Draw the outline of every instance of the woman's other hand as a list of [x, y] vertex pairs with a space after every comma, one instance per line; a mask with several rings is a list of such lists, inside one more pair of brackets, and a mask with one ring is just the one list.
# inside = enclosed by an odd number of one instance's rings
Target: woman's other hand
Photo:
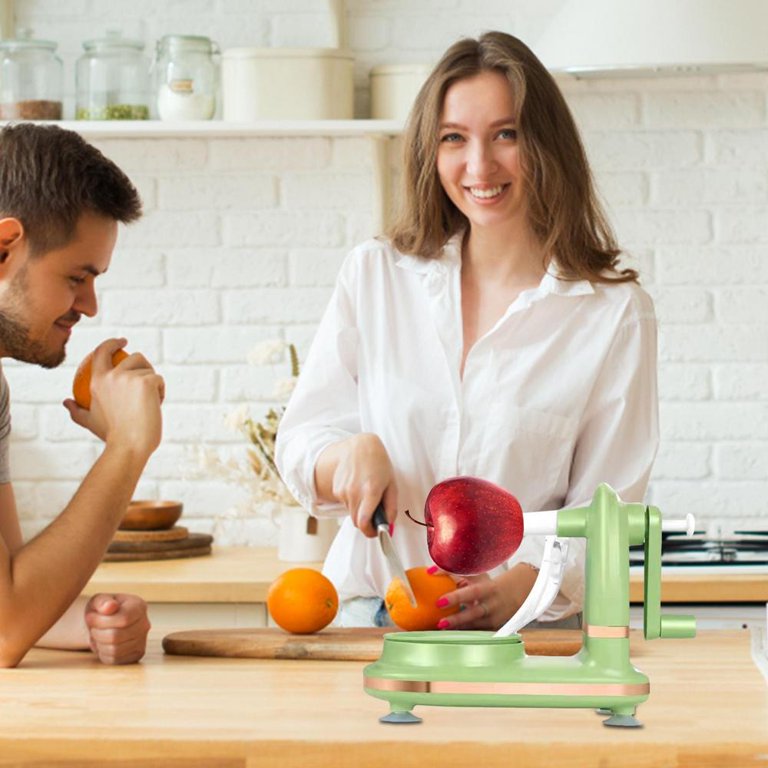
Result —
[[537, 576], [537, 571], [524, 563], [516, 565], [509, 570], [493, 578], [486, 574], [471, 576], [460, 576], [457, 581], [457, 589], [442, 596], [438, 601], [438, 607], [459, 606], [459, 611], [441, 620], [438, 629], [474, 629], [497, 630], [513, 616], [522, 604], [532, 588]]

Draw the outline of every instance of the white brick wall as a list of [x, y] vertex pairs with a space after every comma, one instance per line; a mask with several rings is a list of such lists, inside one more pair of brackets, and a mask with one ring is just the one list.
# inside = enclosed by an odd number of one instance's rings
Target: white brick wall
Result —
[[[156, 364], [168, 381], [164, 443], [146, 470], [138, 494], [182, 499], [196, 530], [211, 529], [214, 517], [242, 498], [242, 492], [211, 478], [191, 478], [191, 449], [203, 442], [230, 448], [240, 447], [221, 422], [243, 400], [258, 414], [272, 401], [274, 381], [287, 375], [287, 367], [247, 366], [246, 353], [258, 341], [281, 335], [306, 351], [345, 252], [356, 242], [373, 235], [373, 181], [370, 144], [363, 138], [102, 140], [97, 145], [124, 168], [140, 187], [147, 213], [141, 222], [122, 232], [111, 270], [100, 282], [100, 315], [76, 329], [65, 366], [49, 372], [9, 363], [6, 368], [12, 388], [14, 429], [12, 465], [24, 529], [30, 534], [60, 510], [95, 457], [96, 443], [71, 423], [59, 403], [68, 393], [75, 362], [107, 335], [124, 335]], [[621, 241], [656, 302], [660, 326], [662, 444], [652, 480], [651, 500], [676, 514], [692, 510], [703, 522], [719, 517], [768, 527], [768, 74], [712, 77], [560, 81], [582, 130], [597, 181]], [[224, 48], [239, 45], [327, 45], [333, 34], [323, 0], [132, 0], [27, 0], [16, 4], [19, 21], [41, 37], [58, 40], [67, 69], [69, 97], [74, 93], [73, 65], [82, 41], [116, 26], [147, 41], [149, 51], [157, 37], [170, 31], [210, 35]], [[563, 0], [348, 0], [348, 33], [356, 59], [356, 114], [368, 114], [368, 72], [375, 64], [433, 61], [456, 36], [501, 27], [533, 42]]]

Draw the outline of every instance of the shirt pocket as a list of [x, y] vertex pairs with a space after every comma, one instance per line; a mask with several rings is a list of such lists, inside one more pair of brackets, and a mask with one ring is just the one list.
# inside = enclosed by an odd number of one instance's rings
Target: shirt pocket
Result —
[[483, 453], [491, 461], [500, 477], [504, 478], [504, 484], [513, 494], [518, 487], [520, 495], [528, 498], [529, 504], [535, 504], [537, 499], [546, 499], [555, 496], [565, 496], [567, 490], [578, 425], [577, 418], [538, 409], [517, 406], [499, 399], [489, 410]]

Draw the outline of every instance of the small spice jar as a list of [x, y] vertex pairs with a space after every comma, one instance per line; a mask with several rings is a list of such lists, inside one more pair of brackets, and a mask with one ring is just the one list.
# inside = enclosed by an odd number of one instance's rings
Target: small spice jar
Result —
[[63, 71], [62, 61], [55, 55], [57, 43], [49, 41], [32, 39], [28, 36], [21, 36], [17, 39], [0, 40], [0, 119], [45, 120], [62, 120], [62, 93]]
[[169, 121], [180, 120], [207, 120], [213, 117], [216, 107], [217, 66], [214, 58], [218, 53], [218, 46], [207, 37], [182, 35], [166, 35], [158, 41], [154, 66], [157, 112], [161, 120]]
[[77, 93], [76, 120], [141, 120], [150, 118], [149, 97], [149, 69], [147, 59], [143, 56], [144, 42], [122, 38], [118, 33], [108, 33], [105, 38], [90, 40], [83, 43], [85, 53], [78, 59], [76, 69]]

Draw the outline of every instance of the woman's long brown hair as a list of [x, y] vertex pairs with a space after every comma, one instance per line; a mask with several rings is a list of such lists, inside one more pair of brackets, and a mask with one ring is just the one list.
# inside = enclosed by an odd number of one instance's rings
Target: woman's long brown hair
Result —
[[449, 48], [421, 88], [409, 118], [404, 139], [403, 193], [400, 215], [387, 234], [399, 251], [436, 259], [448, 239], [468, 226], [467, 219], [454, 205], [443, 190], [436, 169], [440, 119], [446, 92], [453, 83], [489, 71], [499, 71], [508, 79], [518, 118], [518, 140], [528, 202], [529, 222], [544, 251], [546, 258], [556, 257], [561, 278], [584, 279], [596, 282], [622, 282], [638, 280], [634, 269], [617, 269], [620, 250], [596, 195], [589, 165], [573, 117], [554, 79], [527, 46], [513, 36], [499, 32], [489, 32], [476, 39], [463, 39]]

